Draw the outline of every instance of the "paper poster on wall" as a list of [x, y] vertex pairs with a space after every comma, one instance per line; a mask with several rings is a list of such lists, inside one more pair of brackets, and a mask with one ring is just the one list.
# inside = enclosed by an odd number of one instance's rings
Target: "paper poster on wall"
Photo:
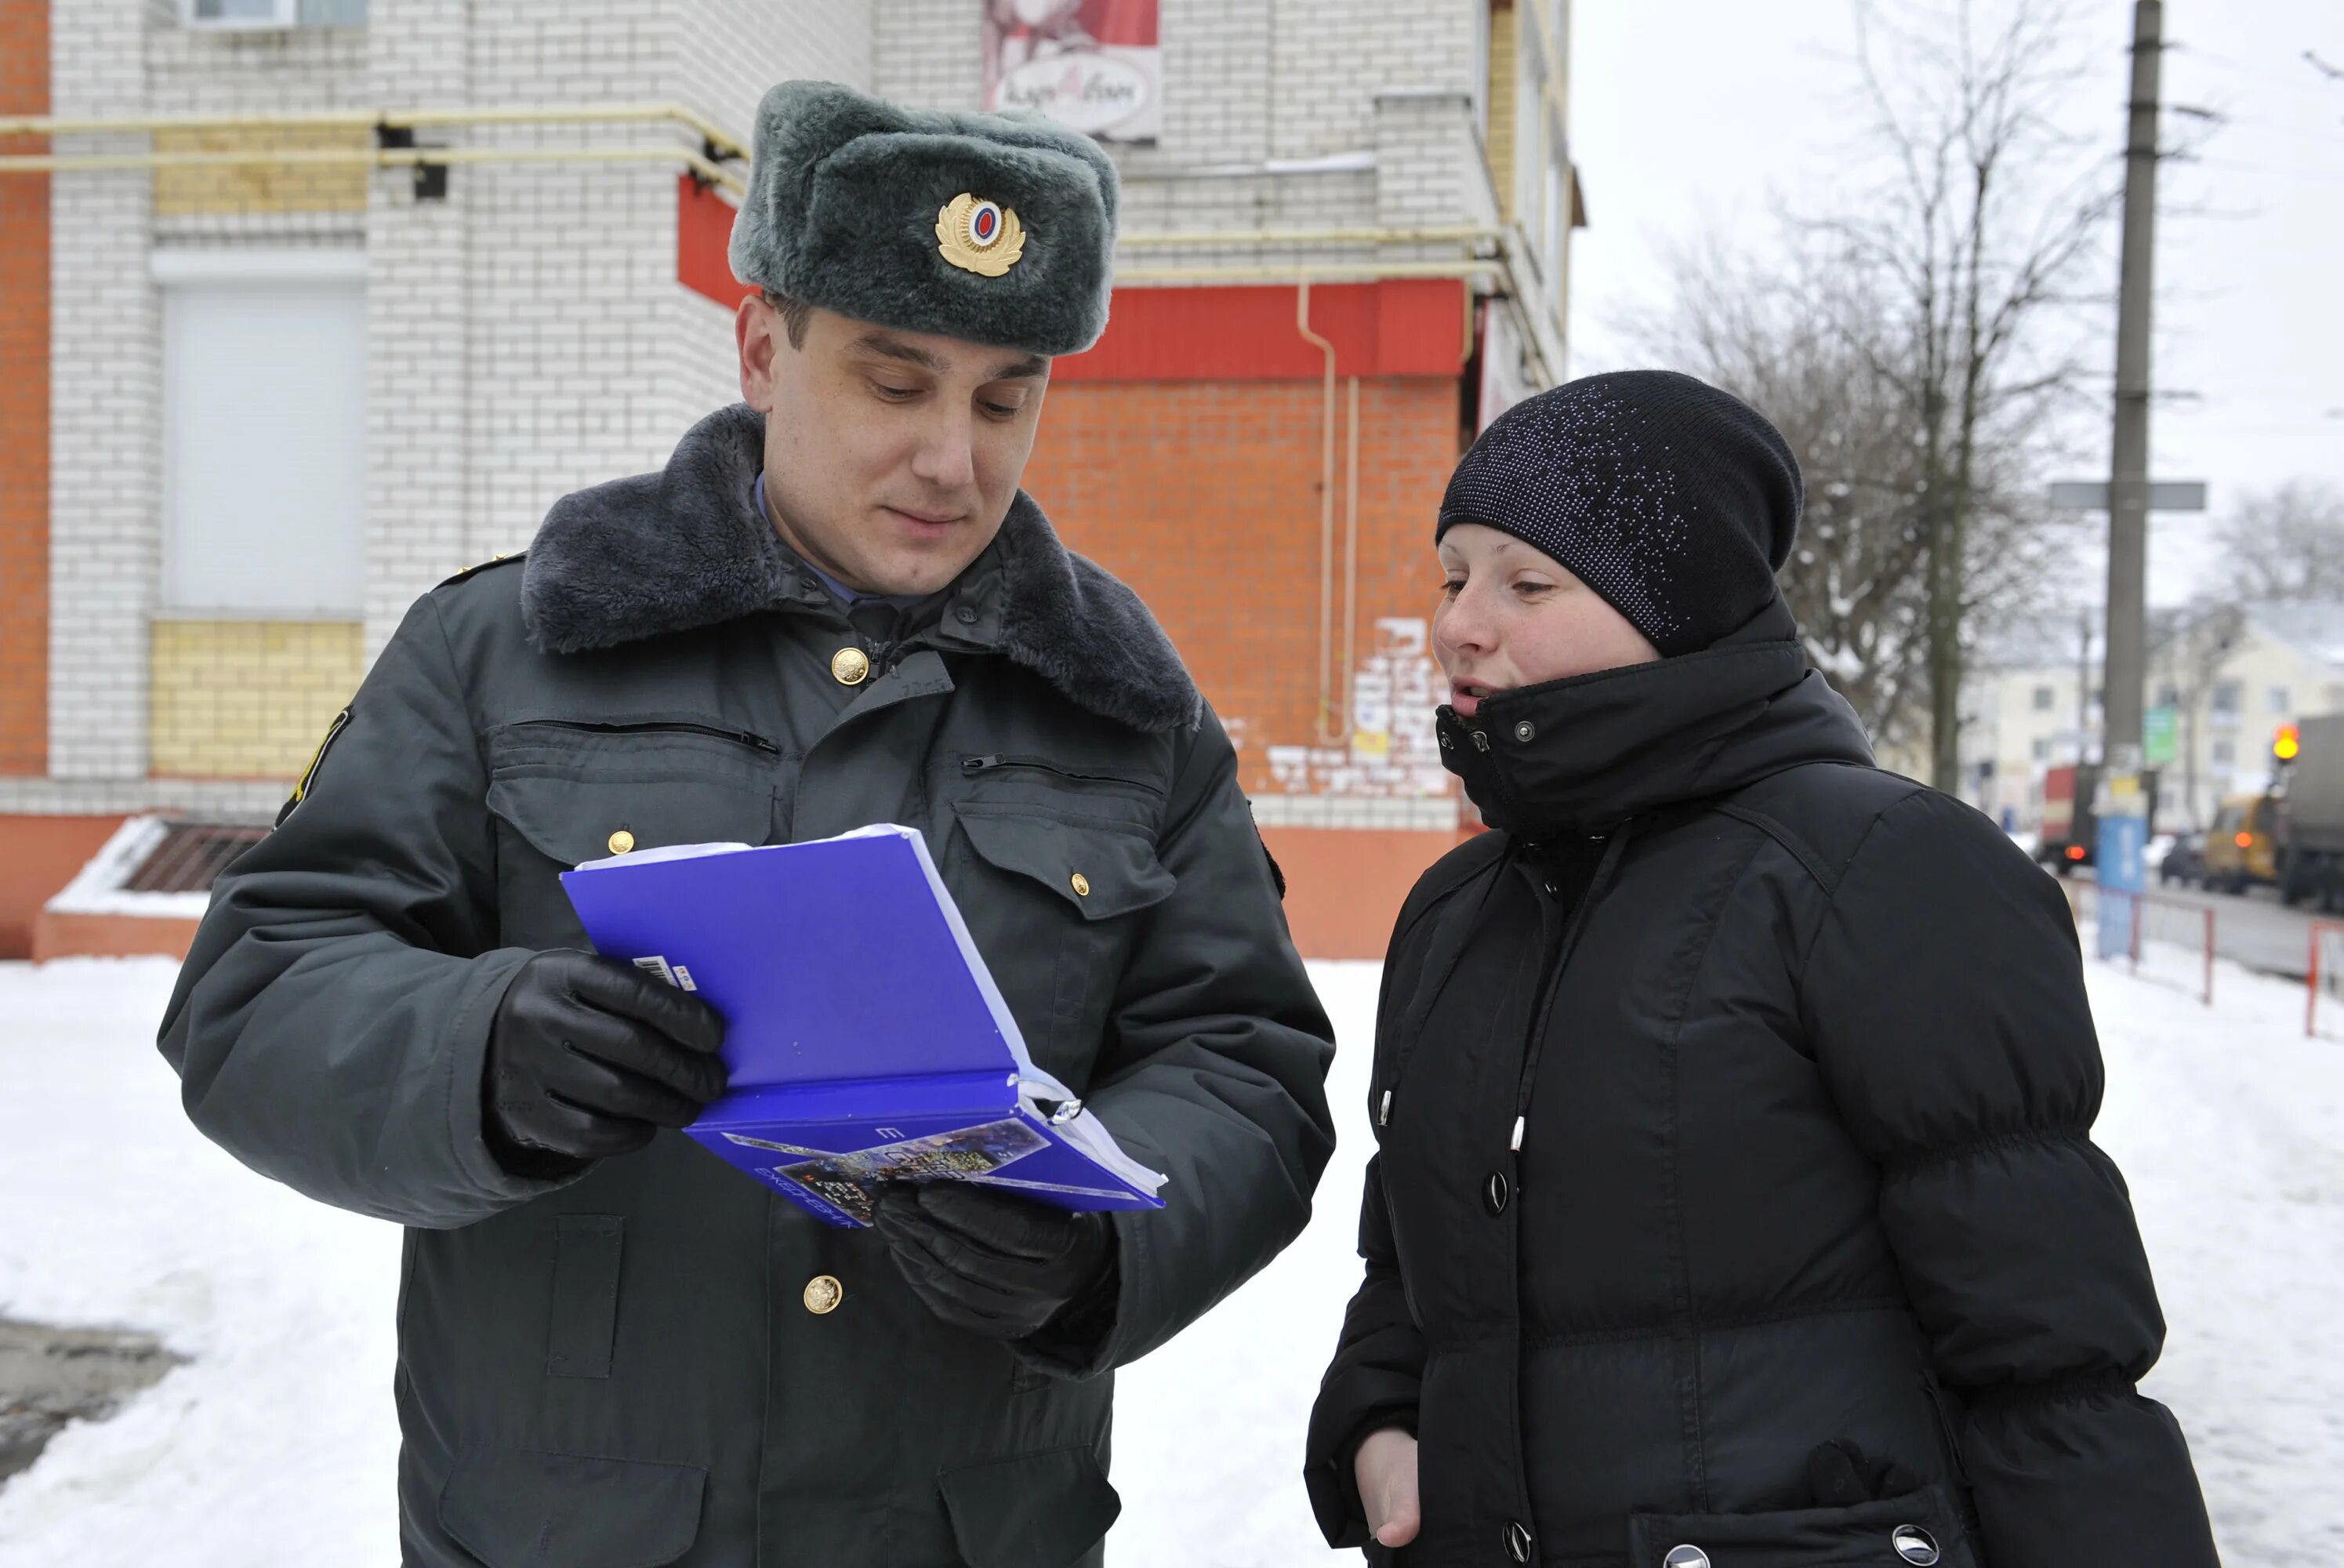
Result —
[[1153, 143], [1160, 135], [1162, 80], [1158, 43], [1158, 0], [984, 0], [984, 106], [992, 112], [1035, 111], [1105, 142]]

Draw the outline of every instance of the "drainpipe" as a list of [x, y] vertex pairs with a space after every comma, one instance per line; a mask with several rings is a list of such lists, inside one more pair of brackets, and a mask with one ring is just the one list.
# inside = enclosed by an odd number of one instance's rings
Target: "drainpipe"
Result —
[[1318, 699], [1314, 720], [1314, 730], [1321, 745], [1333, 745], [1345, 737], [1331, 725], [1334, 709], [1329, 667], [1332, 655], [1333, 580], [1335, 542], [1336, 417], [1337, 352], [1331, 341], [1313, 331], [1309, 321], [1311, 280], [1306, 277], [1298, 285], [1297, 328], [1303, 340], [1320, 349], [1325, 359], [1321, 421], [1320, 532], [1318, 637], [1316, 668]]
[[1358, 492], [1359, 456], [1359, 378], [1355, 375], [1349, 379], [1347, 420], [1347, 468], [1345, 491], [1345, 556], [1343, 603], [1343, 652], [1341, 668], [1342, 724], [1346, 745], [1355, 726], [1349, 683], [1356, 673], [1357, 588], [1359, 545]]

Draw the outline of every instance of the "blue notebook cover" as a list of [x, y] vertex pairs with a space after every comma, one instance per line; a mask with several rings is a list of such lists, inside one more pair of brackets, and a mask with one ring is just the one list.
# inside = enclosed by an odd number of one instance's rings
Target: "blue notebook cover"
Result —
[[1135, 1163], [1066, 1087], [1037, 1068], [917, 830], [886, 824], [827, 840], [783, 845], [687, 845], [591, 862], [561, 879], [595, 948], [704, 997], [727, 1019], [728, 1092], [686, 1130], [698, 1141], [834, 1226], [867, 1226], [877, 1183], [888, 1179], [974, 1181], [1072, 1209], [1160, 1208], [1163, 1177]]

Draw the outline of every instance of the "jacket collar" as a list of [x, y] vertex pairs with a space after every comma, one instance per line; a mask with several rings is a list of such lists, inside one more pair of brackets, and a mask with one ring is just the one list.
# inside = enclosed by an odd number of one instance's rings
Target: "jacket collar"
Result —
[[[805, 602], [801, 574], [770, 523], [756, 511], [750, 496], [763, 463], [764, 419], [743, 403], [708, 415], [685, 435], [663, 471], [611, 481], [567, 496], [552, 507], [530, 548], [521, 589], [521, 611], [530, 641], [549, 652], [568, 654], [700, 628]], [[1137, 595], [1098, 566], [1066, 550], [1038, 506], [1020, 491], [993, 544], [966, 574], [998, 575], [998, 652], [1034, 673], [1085, 710], [1148, 733], [1193, 726], [1201, 719], [1203, 700], [1166, 634]]]
[[1818, 760], [1872, 764], [1871, 751], [1852, 709], [1808, 663], [1788, 609], [1778, 598], [1749, 623], [1711, 650], [1524, 688], [1486, 700], [1470, 721], [1444, 704], [1436, 720], [1444, 760], [1490, 825], [1531, 838], [1602, 832], [1650, 811], [1723, 794], [1793, 766]]

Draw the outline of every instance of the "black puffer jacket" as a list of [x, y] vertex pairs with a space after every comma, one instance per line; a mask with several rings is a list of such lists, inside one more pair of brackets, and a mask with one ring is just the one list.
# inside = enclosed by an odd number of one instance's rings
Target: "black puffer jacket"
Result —
[[1495, 827], [1429, 871], [1400, 916], [1385, 974], [1370, 1111], [1380, 1149], [1369, 1169], [1360, 1235], [1367, 1268], [1312, 1419], [1307, 1480], [1330, 1543], [1368, 1540], [1351, 1467], [1359, 1441], [1386, 1424], [1419, 1433], [1423, 1531], [1399, 1563], [1812, 1568], [1938, 1563], [1972, 1568], [2195, 1568], [2216, 1561], [2198, 1483], [2177, 1422], [2134, 1387], [2158, 1355], [2164, 1329], [2122, 1178], [2089, 1138], [2103, 1077], [2072, 927], [2056, 887], [1970, 807], [1874, 768], [1852, 713], [1805, 664], [1780, 605], [1709, 652], [1514, 692], [1440, 724], [1451, 764]]

